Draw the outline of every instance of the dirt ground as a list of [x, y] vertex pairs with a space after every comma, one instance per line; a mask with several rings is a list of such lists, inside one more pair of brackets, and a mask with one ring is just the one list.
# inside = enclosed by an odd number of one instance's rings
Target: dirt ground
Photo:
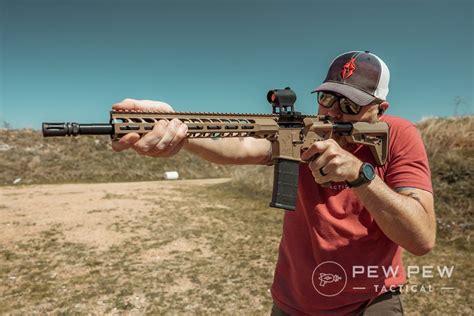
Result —
[[[230, 179], [211, 179], [124, 183], [43, 185], [0, 187], [0, 223], [1, 259], [0, 312], [36, 313], [49, 312], [112, 313], [124, 311], [128, 313], [233, 313], [237, 311], [267, 314], [271, 300], [268, 291], [272, 278], [277, 246], [280, 215], [273, 213], [274, 221], [265, 220], [263, 215], [241, 217], [239, 210], [231, 210], [234, 201], [232, 197], [220, 204], [210, 196], [224, 186]], [[271, 225], [262, 229], [248, 228], [255, 225], [255, 220], [264, 220]], [[257, 250], [270, 249], [264, 256]], [[269, 228], [274, 236], [267, 235]]]
[[[0, 239], [3, 244], [12, 244], [37, 236], [40, 232], [55, 226], [61, 226], [64, 231], [64, 241], [76, 243], [82, 243], [102, 249], [119, 244], [133, 233], [125, 233], [112, 230], [105, 224], [114, 222], [116, 218], [120, 217], [122, 221], [130, 221], [139, 216], [149, 215], [152, 209], [150, 205], [153, 198], [159, 198], [162, 205], [171, 204], [182, 201], [184, 205], [186, 200], [181, 189], [229, 182], [230, 179], [207, 179], [205, 180], [194, 180], [118, 183], [79, 184], [43, 185], [0, 187], [0, 197], [2, 213], [2, 221], [0, 225]], [[163, 207], [162, 212], [169, 211]]]
[[[0, 314], [72, 313], [77, 314], [218, 314], [233, 315], [237, 314], [268, 315], [271, 305], [270, 289], [280, 236], [283, 212], [268, 207], [268, 197], [248, 198], [229, 186], [229, 179], [193, 180], [121, 183], [9, 186], [0, 188]], [[455, 246], [453, 241], [441, 241], [429, 255], [421, 257], [405, 255], [405, 265], [429, 266], [438, 265], [455, 266], [455, 275], [452, 279], [438, 278], [423, 280], [416, 276], [409, 279], [408, 285], [433, 284], [437, 287], [453, 287], [451, 291], [420, 292], [403, 294], [407, 315], [471, 315], [473, 310], [471, 297], [472, 253]]]

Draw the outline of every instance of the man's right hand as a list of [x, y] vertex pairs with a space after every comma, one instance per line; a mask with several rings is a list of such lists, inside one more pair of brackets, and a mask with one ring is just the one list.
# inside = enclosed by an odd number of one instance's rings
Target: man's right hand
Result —
[[[160, 120], [154, 127], [152, 131], [142, 136], [136, 133], [130, 133], [125, 135], [118, 141], [112, 141], [112, 150], [119, 152], [131, 148], [141, 155], [156, 157], [171, 157], [180, 151], [187, 141], [186, 136], [188, 126], [176, 118], [171, 121]], [[113, 110], [155, 111], [160, 112], [174, 112], [173, 108], [166, 103], [157, 101], [146, 100], [124, 99], [124, 100], [111, 106]]]

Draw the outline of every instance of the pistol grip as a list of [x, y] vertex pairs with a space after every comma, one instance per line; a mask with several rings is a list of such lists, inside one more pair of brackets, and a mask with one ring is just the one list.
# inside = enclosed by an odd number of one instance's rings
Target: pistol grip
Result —
[[[309, 163], [314, 160], [318, 158], [320, 155], [321, 154], [317, 154], [313, 156], [310, 160], [306, 161], [301, 161], [304, 163]], [[320, 186], [326, 188], [331, 186], [332, 182], [330, 181], [328, 182], [327, 182], [320, 184]]]

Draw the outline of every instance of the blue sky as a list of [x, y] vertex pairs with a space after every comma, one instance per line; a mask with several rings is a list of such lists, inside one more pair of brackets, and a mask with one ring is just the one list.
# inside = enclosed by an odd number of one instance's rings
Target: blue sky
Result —
[[348, 50], [370, 50], [385, 60], [391, 71], [390, 92], [388, 96], [391, 106], [388, 113], [417, 121], [424, 117], [472, 113], [473, 87], [473, 2], [457, 0], [445, 1], [391, 1], [387, 0], [335, 1], [179, 1], [73, 0], [53, 1], [0, 0], [0, 123], [5, 120], [15, 128], [40, 128], [41, 121], [107, 122], [110, 105], [126, 97], [160, 100], [170, 103], [176, 110], [189, 111], [243, 112], [266, 113], [272, 111], [266, 100], [266, 92], [270, 89], [291, 86], [298, 95], [297, 110], [313, 115], [316, 109], [314, 96], [309, 92], [324, 79], [330, 62], [337, 55]]

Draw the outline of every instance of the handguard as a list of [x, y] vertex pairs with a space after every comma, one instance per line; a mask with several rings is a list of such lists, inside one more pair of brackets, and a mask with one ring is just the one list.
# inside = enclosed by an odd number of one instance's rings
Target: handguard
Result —
[[113, 140], [118, 140], [124, 135], [130, 133], [137, 133], [143, 135], [151, 131], [156, 123], [163, 120], [179, 119], [188, 126], [186, 137], [190, 138], [241, 137], [265, 138], [272, 142], [272, 161], [274, 165], [274, 178], [272, 198], [270, 206], [288, 210], [295, 210], [298, 187], [298, 167], [301, 160], [301, 153], [315, 142], [332, 138], [335, 135], [344, 136], [348, 142], [369, 146], [378, 165], [384, 165], [388, 152], [388, 124], [381, 122], [372, 124], [366, 123], [353, 123], [334, 122], [330, 116], [304, 115], [293, 110], [297, 95], [289, 88], [268, 91], [267, 98], [273, 108], [272, 114], [209, 113], [189, 112], [168, 112], [111, 111], [109, 124], [48, 123], [42, 123], [43, 137], [90, 135], [110, 135]]

